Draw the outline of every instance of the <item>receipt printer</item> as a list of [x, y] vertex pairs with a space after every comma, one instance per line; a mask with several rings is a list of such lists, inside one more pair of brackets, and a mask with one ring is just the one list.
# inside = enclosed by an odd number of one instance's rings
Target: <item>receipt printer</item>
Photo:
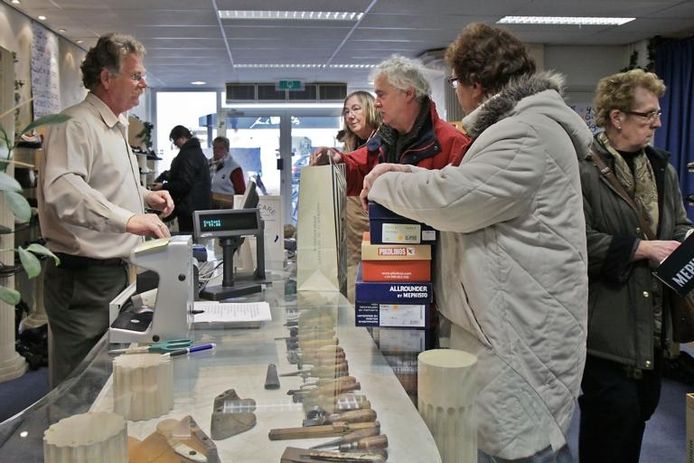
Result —
[[192, 252], [192, 237], [188, 235], [180, 235], [172, 237], [147, 241], [136, 248], [130, 255], [130, 262], [138, 267], [152, 271], [158, 275], [158, 289], [137, 295], [135, 284], [131, 285], [118, 295], [110, 304], [110, 315], [109, 342], [114, 343], [141, 342], [146, 343], [169, 339], [186, 338], [191, 327], [193, 319], [194, 286]]

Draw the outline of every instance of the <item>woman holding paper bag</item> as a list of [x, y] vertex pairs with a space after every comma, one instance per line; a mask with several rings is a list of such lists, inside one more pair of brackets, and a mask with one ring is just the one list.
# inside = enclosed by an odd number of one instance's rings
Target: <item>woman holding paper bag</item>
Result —
[[[343, 142], [343, 153], [351, 152], [364, 146], [376, 133], [381, 122], [380, 114], [376, 110], [374, 98], [371, 94], [365, 91], [356, 91], [351, 93], [345, 98], [343, 108], [343, 128], [338, 134], [338, 140]], [[357, 196], [351, 195], [348, 190], [348, 196], [345, 206], [346, 247], [347, 251], [347, 280], [348, 298], [353, 301], [354, 288], [357, 268], [361, 259], [361, 244], [363, 232], [368, 230], [368, 216], [361, 208]], [[342, 153], [332, 148], [320, 147], [311, 154], [310, 165], [324, 164], [328, 162], [327, 156], [332, 156], [335, 162], [341, 162]], [[360, 191], [360, 184], [356, 192]]]
[[638, 462], [645, 424], [656, 408], [660, 393], [662, 355], [671, 341], [670, 318], [663, 285], [652, 275], [653, 269], [673, 251], [688, 234], [692, 226], [686, 215], [675, 169], [668, 161], [669, 154], [650, 146], [655, 130], [661, 126], [659, 98], [665, 93], [665, 84], [654, 74], [637, 69], [604, 77], [598, 84], [595, 99], [596, 123], [605, 130], [595, 135], [590, 155], [581, 161], [581, 174], [586, 222], [589, 271], [589, 297], [588, 352], [582, 384], [579, 448], [580, 462]]

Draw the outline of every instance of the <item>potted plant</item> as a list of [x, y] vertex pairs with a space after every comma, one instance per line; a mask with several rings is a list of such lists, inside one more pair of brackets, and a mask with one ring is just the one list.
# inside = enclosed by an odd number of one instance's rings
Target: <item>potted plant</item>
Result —
[[[7, 174], [7, 168], [12, 164], [33, 169], [33, 165], [12, 160], [12, 152], [15, 147], [14, 138], [10, 136], [0, 124], [0, 196], [2, 196], [18, 222], [23, 224], [31, 219], [31, 207], [22, 193], [22, 188], [13, 176]], [[21, 266], [30, 279], [40, 275], [41, 267], [39, 256], [47, 256], [53, 258], [59, 265], [59, 259], [47, 248], [37, 243], [33, 243], [25, 248], [19, 247], [11, 249], [18, 254]], [[32, 122], [17, 134], [18, 137], [44, 125], [61, 123], [67, 120], [69, 116], [59, 114], [45, 116]], [[20, 293], [16, 289], [0, 285], [0, 300], [11, 305], [16, 305], [21, 299]], [[0, 115], [0, 119], [14, 111], [16, 107]]]

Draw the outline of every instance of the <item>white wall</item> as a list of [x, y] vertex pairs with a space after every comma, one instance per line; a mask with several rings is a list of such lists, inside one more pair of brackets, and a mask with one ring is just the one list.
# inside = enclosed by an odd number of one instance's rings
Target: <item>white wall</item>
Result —
[[[529, 54], [536, 62], [538, 69], [553, 70], [560, 72], [566, 77], [566, 94], [567, 100], [570, 104], [591, 103], [596, 85], [599, 79], [607, 75], [617, 72], [628, 64], [629, 55], [636, 45], [622, 46], [568, 46], [533, 44], [527, 44]], [[451, 91], [451, 98], [447, 101], [449, 120], [462, 118], [462, 113], [459, 109], [453, 92]]]
[[[25, 83], [20, 91], [21, 101], [27, 101], [31, 96], [31, 80], [30, 67], [32, 36], [32, 20], [23, 14], [3, 3], [0, 3], [0, 45], [17, 55], [17, 61], [14, 66], [15, 74], [15, 79]], [[84, 58], [85, 52], [75, 45], [59, 36], [59, 51], [61, 104], [66, 107], [80, 101], [86, 92], [81, 83], [81, 75], [79, 69], [79, 65]], [[23, 127], [32, 120], [31, 104], [25, 104], [20, 108], [19, 125]]]
[[59, 68], [61, 99], [61, 104], [63, 108], [71, 106], [79, 102], [83, 99], [87, 92], [82, 83], [82, 76], [80, 66], [85, 56], [85, 52], [70, 42], [63, 39], [59, 39], [59, 52], [60, 56], [59, 61]]
[[592, 103], [595, 87], [600, 78], [617, 72], [628, 64], [627, 46], [562, 46], [544, 45], [544, 69], [551, 69], [561, 73], [567, 78], [567, 99], [569, 103]]

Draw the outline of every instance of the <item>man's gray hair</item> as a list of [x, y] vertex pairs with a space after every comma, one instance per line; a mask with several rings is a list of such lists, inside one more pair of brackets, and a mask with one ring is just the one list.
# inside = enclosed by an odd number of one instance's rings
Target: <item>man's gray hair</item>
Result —
[[100, 83], [100, 74], [103, 68], [107, 70], [112, 74], [118, 74], [121, 69], [123, 58], [128, 55], [132, 54], [142, 57], [146, 52], [145, 47], [137, 40], [133, 36], [115, 33], [108, 33], [100, 37], [96, 45], [88, 51], [84, 61], [81, 66], [83, 77], [83, 83], [86, 88], [90, 90], [96, 89]]
[[227, 151], [230, 149], [230, 141], [227, 137], [221, 136], [217, 136], [213, 141], [213, 145], [216, 143], [221, 143]]
[[421, 62], [398, 55], [393, 56], [377, 65], [373, 70], [370, 77], [372, 80], [383, 75], [392, 86], [401, 90], [406, 90], [410, 87], [414, 87], [416, 99], [420, 101], [430, 95], [430, 86], [425, 76], [425, 68]]

